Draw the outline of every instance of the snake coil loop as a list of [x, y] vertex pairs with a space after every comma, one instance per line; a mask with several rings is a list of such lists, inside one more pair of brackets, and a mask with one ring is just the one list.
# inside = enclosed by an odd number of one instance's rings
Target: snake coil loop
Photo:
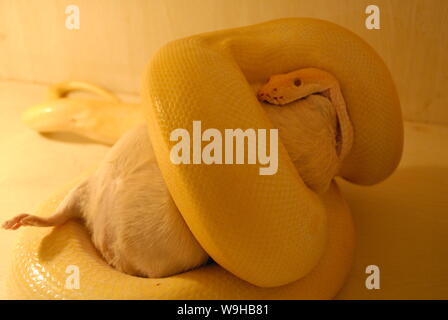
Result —
[[[159, 165], [171, 194], [185, 221], [200, 244], [217, 263], [171, 277], [159, 279], [142, 279], [123, 274], [109, 267], [96, 253], [84, 228], [78, 222], [71, 222], [52, 230], [26, 229], [16, 250], [11, 285], [14, 296], [39, 298], [130, 299], [321, 299], [334, 297], [343, 284], [351, 265], [354, 245], [354, 230], [349, 210], [334, 181], [326, 193], [318, 195], [306, 186], [292, 164], [284, 147], [280, 144], [278, 173], [272, 176], [261, 176], [253, 166], [209, 166], [202, 164], [191, 166], [176, 166], [169, 161], [170, 132], [177, 128], [191, 129], [192, 121], [200, 119], [204, 127], [215, 128], [222, 131], [227, 128], [271, 128], [270, 124], [252, 89], [253, 85], [264, 83], [272, 75], [310, 67], [326, 70], [339, 80], [353, 128], [353, 144], [350, 152], [343, 161], [339, 176], [356, 183], [373, 185], [393, 173], [401, 157], [403, 132], [399, 100], [388, 69], [374, 51], [356, 35], [332, 23], [313, 19], [295, 18], [274, 21], [242, 28], [212, 32], [175, 41], [162, 48], [151, 60], [143, 84], [142, 95], [144, 111]], [[96, 275], [83, 278], [80, 290], [69, 290], [64, 287], [66, 265], [77, 265], [83, 275]], [[42, 205], [37, 214], [49, 215], [70, 188], [66, 187]]]

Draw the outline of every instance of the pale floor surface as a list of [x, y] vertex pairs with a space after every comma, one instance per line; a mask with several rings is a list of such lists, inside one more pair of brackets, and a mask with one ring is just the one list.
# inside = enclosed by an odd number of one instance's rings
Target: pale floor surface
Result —
[[[448, 298], [448, 198], [445, 193], [448, 189], [448, 127], [406, 122], [404, 155], [399, 169], [393, 176], [381, 184], [373, 187], [358, 187], [342, 181], [341, 186], [352, 210], [356, 226], [357, 242], [356, 260], [347, 283], [340, 293], [338, 298]], [[66, 134], [42, 136], [27, 128], [20, 122], [20, 114], [26, 108], [43, 100], [46, 92], [45, 86], [12, 82], [0, 82], [0, 124], [1, 128], [0, 143], [0, 221], [4, 220], [18, 213], [30, 211], [57, 189], [103, 158], [109, 147], [89, 142], [82, 138]], [[7, 298], [5, 284], [13, 247], [19, 233], [0, 230], [0, 298]], [[379, 265], [381, 272], [381, 290], [372, 290], [365, 289], [365, 267], [371, 264]]]
[[[448, 127], [413, 123], [405, 123], [405, 144], [403, 158], [397, 171], [389, 178], [379, 185], [368, 187], [361, 187], [342, 181], [340, 185], [353, 213], [357, 237], [355, 262], [350, 276], [338, 298], [381, 299], [448, 299], [448, 167]], [[378, 265], [381, 272], [380, 290], [367, 290], [365, 286], [366, 275], [365, 270], [368, 265]]]

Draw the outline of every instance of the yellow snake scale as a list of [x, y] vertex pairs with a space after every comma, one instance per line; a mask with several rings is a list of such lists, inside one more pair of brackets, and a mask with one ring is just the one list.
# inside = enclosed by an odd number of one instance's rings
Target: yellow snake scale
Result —
[[[31, 228], [24, 231], [15, 252], [9, 287], [12, 296], [17, 298], [86, 299], [326, 299], [334, 297], [343, 284], [351, 266], [354, 247], [354, 228], [349, 210], [334, 181], [326, 194], [319, 196], [306, 187], [284, 149], [280, 143], [278, 172], [271, 176], [258, 175], [258, 167], [248, 165], [226, 166], [190, 165], [176, 166], [169, 161], [169, 133], [176, 128], [191, 129], [192, 120], [201, 120], [204, 126], [221, 130], [228, 128], [272, 128], [251, 87], [266, 82], [269, 76], [303, 68], [313, 67], [328, 71], [339, 80], [354, 132], [353, 148], [343, 163], [339, 176], [358, 184], [372, 184], [382, 181], [394, 171], [401, 157], [403, 138], [401, 113], [397, 93], [388, 69], [373, 49], [357, 36], [341, 27], [325, 21], [305, 18], [290, 18], [234, 29], [206, 33], [171, 42], [158, 51], [150, 62], [143, 81], [142, 98], [150, 133], [162, 173], [173, 198], [193, 234], [206, 251], [217, 263], [177, 275], [161, 279], [138, 278], [121, 273], [106, 264], [95, 250], [83, 225], [74, 221], [52, 229]], [[79, 266], [81, 273], [81, 287], [77, 290], [65, 289], [66, 269], [70, 265]], [[72, 184], [63, 188], [37, 210], [37, 215], [50, 215]]]

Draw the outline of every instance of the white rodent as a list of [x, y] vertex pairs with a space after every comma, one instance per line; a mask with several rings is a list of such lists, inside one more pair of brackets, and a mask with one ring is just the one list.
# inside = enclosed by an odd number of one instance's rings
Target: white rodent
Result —
[[[27, 214], [21, 214], [3, 224], [3, 228], [15, 230], [22, 226], [57, 226], [72, 218], [83, 218], [92, 235], [93, 243], [108, 263], [119, 270], [128, 274], [155, 278], [168, 276], [192, 269], [206, 263], [210, 259], [208, 255], [196, 240], [178, 210], [166, 186], [155, 157], [146, 125], [141, 125], [128, 131], [111, 149], [94, 174], [89, 177], [71, 190], [52, 216], [45, 218]], [[305, 183], [316, 192], [324, 192], [339, 169], [341, 160], [337, 153], [339, 119], [329, 98], [321, 95], [311, 94], [304, 98], [280, 107], [261, 103], [274, 127], [279, 129], [280, 138]]]

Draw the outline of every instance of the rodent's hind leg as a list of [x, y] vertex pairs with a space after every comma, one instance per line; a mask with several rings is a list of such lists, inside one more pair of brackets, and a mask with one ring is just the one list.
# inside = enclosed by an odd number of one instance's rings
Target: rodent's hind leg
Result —
[[9, 230], [16, 230], [23, 226], [48, 227], [60, 225], [72, 218], [76, 218], [81, 217], [81, 209], [86, 197], [86, 189], [88, 185], [88, 179], [73, 188], [59, 205], [54, 214], [49, 217], [41, 217], [25, 213], [20, 214], [10, 219], [3, 223], [2, 228]]

